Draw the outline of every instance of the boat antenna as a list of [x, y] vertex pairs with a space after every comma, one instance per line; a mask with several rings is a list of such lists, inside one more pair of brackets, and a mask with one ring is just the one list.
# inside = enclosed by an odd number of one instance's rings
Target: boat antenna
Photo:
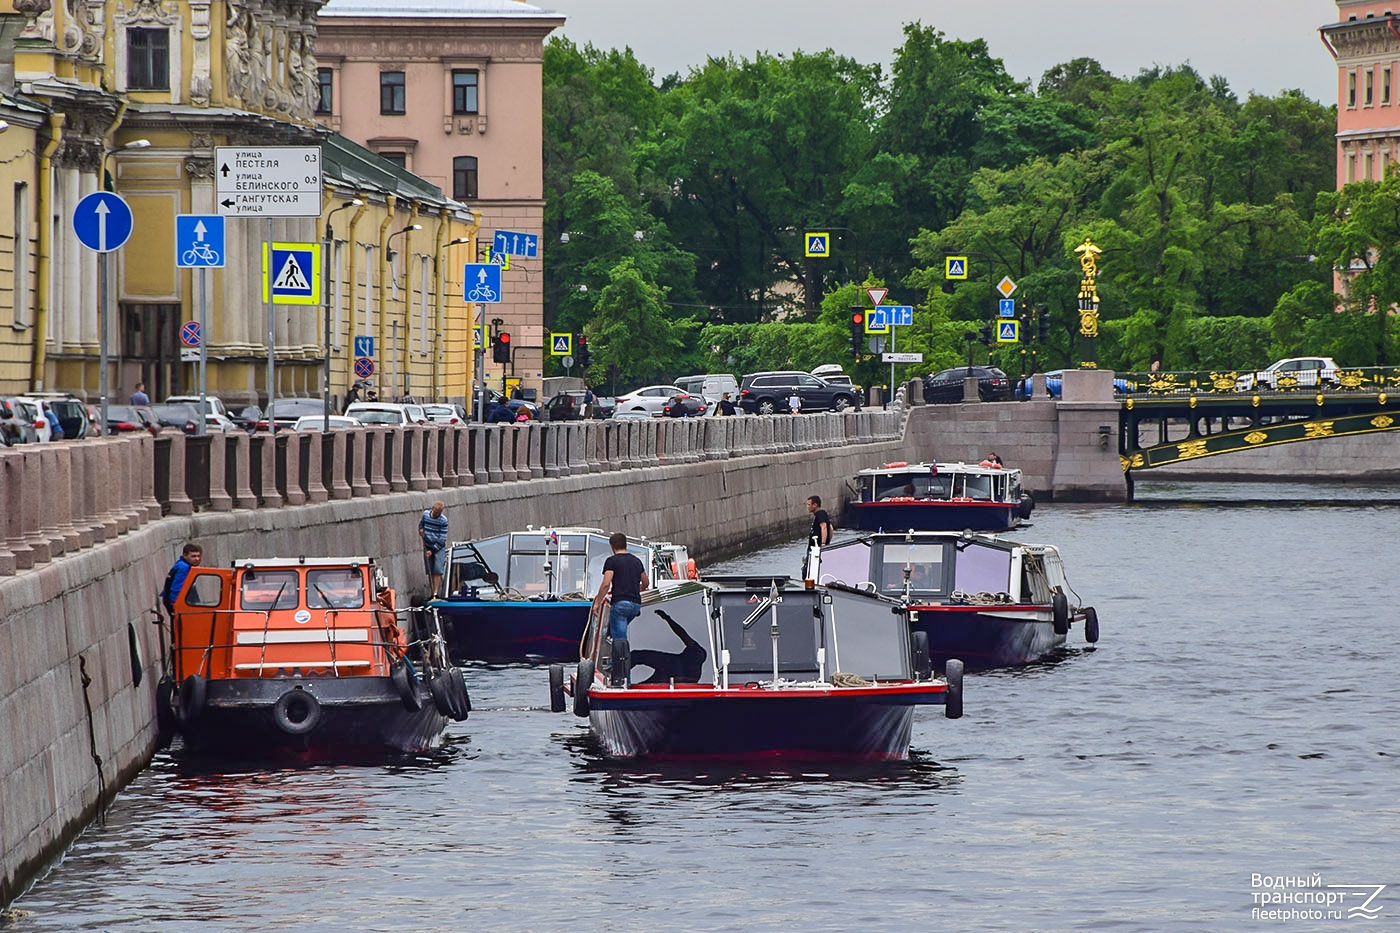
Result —
[[777, 605], [783, 600], [778, 593], [775, 580], [770, 582], [770, 591], [768, 599], [770, 604], [770, 633], [772, 648], [773, 674], [773, 682], [775, 687], [779, 679], [779, 629]]

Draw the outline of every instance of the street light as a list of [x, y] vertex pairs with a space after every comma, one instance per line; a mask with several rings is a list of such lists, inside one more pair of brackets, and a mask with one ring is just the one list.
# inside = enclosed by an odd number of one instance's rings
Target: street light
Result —
[[[398, 321], [390, 321], [391, 337], [386, 347], [395, 353], [395, 367], [391, 383], [403, 377], [402, 396], [409, 395], [409, 378], [406, 351], [408, 336], [409, 307], [411, 303], [411, 293], [407, 260], [405, 266], [405, 288], [404, 309], [405, 327], [404, 331], [405, 349], [404, 359], [397, 358], [398, 342]], [[422, 224], [412, 223], [390, 234], [385, 241], [386, 254], [390, 287], [397, 293], [397, 278], [394, 268], [398, 253], [391, 247], [394, 237], [423, 229]], [[386, 357], [385, 349], [381, 349], [381, 359]], [[381, 320], [381, 333], [384, 324]], [[383, 307], [387, 308], [387, 300]]]
[[[442, 356], [442, 335], [444, 331], [443, 321], [445, 312], [445, 288], [447, 281], [447, 273], [439, 254], [437, 268], [438, 273], [435, 319], [435, 330], [436, 334], [432, 358], [432, 390], [434, 399], [439, 398], [439, 361]], [[452, 247], [471, 243], [471, 237], [457, 237], [443, 244], [438, 251], [440, 255]], [[475, 349], [472, 353], [473, 364], [475, 367]]]
[[[331, 289], [327, 285], [323, 299], [324, 321], [324, 352], [323, 403], [324, 411], [323, 432], [330, 432], [331, 359]], [[322, 267], [324, 276], [329, 280], [331, 271], [330, 256], [333, 243], [333, 231], [331, 219], [337, 212], [350, 208], [363, 206], [365, 202], [359, 198], [354, 198], [344, 202], [327, 213], [324, 233]]]
[[[99, 264], [100, 370], [100, 393], [102, 425], [104, 432], [108, 423], [109, 389], [109, 354], [108, 345], [109, 337], [108, 284], [110, 272], [111, 251], [102, 252]], [[152, 143], [147, 139], [138, 139], [119, 146], [104, 150], [99, 167], [104, 190], [111, 191], [114, 186], [107, 186], [106, 164], [107, 157], [116, 152], [131, 149], [149, 148]], [[201, 412], [201, 424], [204, 419]]]

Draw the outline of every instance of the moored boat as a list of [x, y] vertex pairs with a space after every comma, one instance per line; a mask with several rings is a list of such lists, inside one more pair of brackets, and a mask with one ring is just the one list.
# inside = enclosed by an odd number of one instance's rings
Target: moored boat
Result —
[[465, 720], [471, 706], [461, 671], [450, 664], [434, 614], [425, 610], [395, 611], [395, 595], [370, 557], [236, 560], [230, 568], [194, 567], [176, 602], [157, 706], [164, 735], [180, 734], [187, 748], [201, 751], [258, 755], [285, 752], [351, 755], [367, 752], [413, 752], [435, 747], [449, 719]]
[[[612, 553], [607, 533], [597, 528], [529, 528], [470, 542], [453, 543], [449, 550], [443, 591], [429, 602], [442, 618], [452, 658], [504, 662], [541, 662], [578, 658], [579, 645], [594, 597], [601, 583], [603, 564]], [[647, 566], [654, 588], [668, 586], [694, 572], [694, 564], [681, 546], [629, 538], [627, 548]]]
[[1018, 526], [1030, 517], [1034, 507], [1033, 497], [1022, 489], [1022, 471], [988, 461], [977, 464], [958, 462], [941, 463], [933, 462], [910, 463], [899, 461], [860, 471], [855, 478], [854, 493], [846, 505], [844, 525], [862, 530], [945, 530], [1004, 531]]
[[962, 715], [962, 678], [956, 661], [948, 662], [946, 678], [935, 678], [920, 639], [912, 638], [898, 602], [873, 593], [794, 585], [784, 578], [726, 579], [685, 584], [644, 595], [641, 614], [630, 623], [627, 639], [613, 641], [604, 636], [605, 625], [590, 624], [579, 665], [572, 673], [559, 663], [550, 668], [551, 709], [562, 711], [571, 693], [575, 714], [586, 717], [604, 752], [614, 758], [762, 757], [807, 759], [900, 760], [908, 757], [915, 705], [944, 705], [948, 719]]
[[949, 658], [959, 658], [969, 671], [1029, 663], [1064, 645], [1071, 626], [1081, 624], [1086, 642], [1098, 641], [1099, 625], [1096, 609], [1083, 605], [1068, 581], [1060, 551], [1052, 545], [1020, 543], [995, 534], [968, 532], [910, 532], [898, 533], [865, 533], [811, 551], [808, 556], [808, 575], [823, 585], [864, 589], [899, 601], [908, 611], [911, 631], [925, 633], [935, 669]]

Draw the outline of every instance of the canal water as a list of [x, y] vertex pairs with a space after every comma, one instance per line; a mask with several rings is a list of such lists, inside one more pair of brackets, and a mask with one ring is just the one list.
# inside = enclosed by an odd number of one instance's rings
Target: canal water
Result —
[[[437, 755], [386, 763], [288, 768], [190, 761], [163, 753], [14, 907], [8, 931], [481, 930], [1223, 930], [1343, 928], [1366, 911], [1385, 929], [1400, 919], [1400, 729], [1400, 677], [1395, 676], [1395, 565], [1400, 489], [1142, 483], [1135, 505], [1042, 505], [1021, 538], [1060, 545], [1073, 588], [1099, 611], [1103, 640], [1092, 650], [1075, 630], [1063, 655], [1026, 669], [968, 676], [965, 718], [947, 722], [935, 708], [918, 710], [909, 763], [874, 767], [663, 767], [602, 761], [574, 716], [549, 713], [544, 669], [475, 666], [468, 673], [475, 709]], [[744, 556], [723, 568], [797, 571], [801, 548], [795, 543]], [[1286, 922], [1253, 909], [1314, 911]]]

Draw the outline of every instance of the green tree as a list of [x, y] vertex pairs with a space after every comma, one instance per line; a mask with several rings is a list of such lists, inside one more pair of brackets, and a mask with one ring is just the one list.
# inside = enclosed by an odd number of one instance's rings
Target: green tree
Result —
[[591, 379], [605, 374], [611, 392], [615, 394], [619, 386], [636, 385], [673, 376], [695, 326], [694, 322], [673, 320], [667, 305], [667, 289], [649, 278], [631, 257], [621, 260], [609, 269], [609, 283], [602, 288], [594, 309], [595, 313], [585, 329], [593, 359], [589, 372]]

